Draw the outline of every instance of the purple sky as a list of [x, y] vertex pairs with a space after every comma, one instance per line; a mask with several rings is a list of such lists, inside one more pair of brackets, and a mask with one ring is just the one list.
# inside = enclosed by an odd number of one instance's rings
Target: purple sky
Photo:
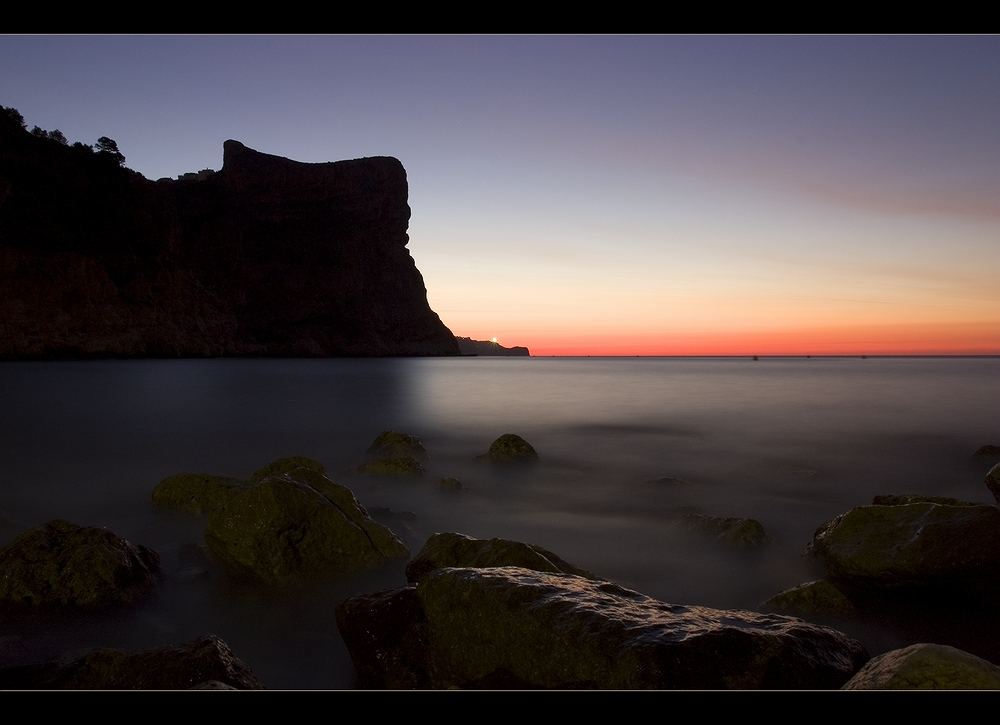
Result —
[[[669, 351], [660, 345], [705, 334], [748, 343], [847, 328], [842, 344], [910, 346], [932, 334], [940, 350], [1000, 349], [1000, 163], [1000, 37], [853, 37], [499, 36], [72, 37], [0, 36], [0, 104], [18, 108], [29, 122], [90, 143], [103, 134], [116, 139], [130, 166], [152, 179], [220, 165], [225, 138], [305, 162], [375, 155], [396, 155], [408, 170], [413, 211], [410, 249], [428, 285], [431, 304], [455, 333], [556, 351], [594, 349], [614, 337], [619, 353]], [[929, 330], [968, 330], [960, 341]], [[905, 342], [885, 331], [914, 329]]]

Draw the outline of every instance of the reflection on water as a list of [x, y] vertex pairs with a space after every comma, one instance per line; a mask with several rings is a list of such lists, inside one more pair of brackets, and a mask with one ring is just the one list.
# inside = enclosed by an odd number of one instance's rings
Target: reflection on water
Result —
[[[0, 625], [0, 662], [28, 661], [96, 645], [140, 647], [179, 642], [210, 631], [220, 635], [272, 687], [331, 688], [352, 686], [350, 662], [333, 620], [333, 607], [343, 597], [402, 584], [402, 566], [326, 583], [314, 591], [265, 594], [237, 587], [190, 551], [202, 532], [199, 520], [152, 510], [149, 493], [161, 478], [181, 470], [244, 475], [279, 455], [306, 455], [323, 461], [335, 479], [351, 487], [368, 508], [414, 513], [402, 519], [384, 511], [378, 514], [416, 550], [433, 531], [455, 530], [479, 537], [501, 536], [540, 544], [582, 567], [666, 601], [752, 608], [765, 597], [814, 575], [800, 553], [818, 524], [878, 493], [929, 493], [987, 502], [982, 463], [969, 455], [984, 443], [1000, 443], [1000, 359], [812, 359], [808, 360], [459, 358], [455, 359], [127, 361], [1, 364], [0, 377], [4, 414], [0, 419], [0, 536], [5, 542], [23, 529], [57, 517], [111, 529], [162, 553], [165, 580], [156, 599], [129, 613], [32, 629], [9, 622]], [[373, 438], [387, 428], [421, 435], [432, 458], [423, 481], [370, 480], [350, 473]], [[776, 541], [765, 554], [727, 552], [678, 528], [669, 516], [679, 508], [760, 519]], [[473, 461], [497, 435], [519, 432], [540, 451], [541, 465], [506, 475]], [[895, 645], [892, 633], [862, 633], [873, 650]], [[438, 490], [438, 478], [457, 476], [466, 488], [459, 494]], [[664, 477], [684, 479], [686, 486], [656, 482]]]

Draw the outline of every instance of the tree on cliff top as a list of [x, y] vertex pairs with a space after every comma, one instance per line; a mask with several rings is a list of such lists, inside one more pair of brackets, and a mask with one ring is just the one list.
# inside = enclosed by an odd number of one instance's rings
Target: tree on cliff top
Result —
[[125, 157], [120, 151], [116, 142], [109, 137], [103, 136], [97, 140], [95, 147], [98, 152], [108, 154], [117, 160], [120, 165], [124, 165]]
[[23, 115], [13, 107], [0, 106], [0, 120], [4, 120], [10, 123], [16, 124], [16, 125], [25, 130], [26, 126]]

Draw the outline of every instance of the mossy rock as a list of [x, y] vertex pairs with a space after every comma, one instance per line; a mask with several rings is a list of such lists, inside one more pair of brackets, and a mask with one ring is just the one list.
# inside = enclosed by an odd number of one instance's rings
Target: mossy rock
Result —
[[291, 473], [269, 477], [239, 492], [224, 509], [216, 511], [209, 517], [205, 540], [211, 552], [235, 573], [244, 574], [270, 586], [306, 580], [315, 575], [338, 575], [379, 567], [389, 559], [409, 556], [409, 550], [390, 530], [372, 520], [348, 488], [338, 485], [315, 471], [299, 469]]
[[888, 652], [871, 659], [842, 689], [849, 690], [967, 690], [971, 689], [1000, 690], [1000, 667], [967, 652], [950, 646], [928, 643], [921, 643]]
[[281, 458], [275, 460], [252, 473], [249, 479], [251, 483], [255, 483], [273, 475], [277, 475], [285, 473], [290, 473], [300, 468], [304, 468], [325, 475], [325, 468], [323, 464], [313, 459], [300, 456], [293, 456], [289, 457]]
[[923, 495], [879, 495], [874, 497], [872, 503], [873, 505], [892, 506], [907, 505], [917, 503], [931, 503], [952, 506], [976, 506], [983, 505], [977, 503], [964, 501], [948, 497], [931, 496]]
[[985, 482], [988, 488], [995, 498], [999, 505], [1000, 503], [1000, 463], [991, 468], [986, 477]]
[[488, 540], [476, 539], [462, 534], [449, 532], [432, 534], [421, 550], [407, 566], [406, 573], [408, 581], [415, 582], [430, 572], [444, 567], [470, 567], [479, 568], [512, 566], [544, 572], [573, 574], [593, 579], [593, 574], [570, 564], [552, 552], [536, 545], [496, 538]]
[[530, 463], [538, 460], [539, 456], [535, 449], [523, 438], [515, 434], [508, 433], [500, 436], [491, 444], [486, 454], [479, 458], [495, 463]]
[[152, 500], [155, 505], [165, 508], [196, 514], [209, 514], [225, 506], [234, 494], [246, 487], [246, 483], [236, 478], [207, 474], [180, 473], [166, 478], [155, 487], [152, 494]]
[[28, 531], [0, 551], [0, 604], [16, 608], [68, 608], [94, 610], [135, 603], [148, 595], [155, 587], [160, 557], [150, 548], [134, 544], [103, 528], [83, 527], [61, 520], [54, 520], [41, 527]]
[[837, 587], [827, 580], [818, 580], [805, 583], [781, 592], [764, 602], [761, 606], [762, 611], [771, 612], [809, 619], [811, 617], [842, 619], [856, 616], [858, 611], [853, 603]]
[[819, 527], [806, 551], [824, 566], [828, 578], [846, 591], [855, 590], [914, 588], [942, 588], [984, 593], [997, 590], [996, 573], [1000, 568], [1000, 547], [997, 543], [997, 533], [1000, 529], [1000, 509], [989, 505], [955, 506], [924, 502], [890, 506], [875, 505], [858, 507]]
[[697, 531], [709, 536], [718, 542], [728, 547], [743, 550], [753, 550], [762, 548], [770, 543], [770, 538], [762, 524], [755, 519], [732, 517], [719, 517], [696, 513], [688, 513], [681, 516], [681, 521], [690, 530]]
[[181, 645], [129, 653], [112, 649], [97, 649], [71, 660], [61, 659], [41, 664], [0, 668], [0, 689], [105, 690], [167, 690], [192, 689], [208, 681], [222, 686], [210, 689], [262, 689], [263, 685], [245, 663], [234, 655], [226, 643], [215, 636], [209, 635]]
[[398, 458], [379, 459], [367, 462], [358, 467], [358, 472], [371, 476], [398, 477], [421, 476], [425, 471], [424, 467], [420, 461], [412, 457], [396, 457]]
[[350, 652], [362, 687], [577, 689], [839, 689], [869, 658], [862, 645], [835, 630], [776, 615], [663, 603], [606, 581], [512, 567], [490, 568], [441, 568], [424, 575], [418, 584], [383, 593], [349, 599], [337, 606], [337, 623]]
[[463, 485], [459, 479], [452, 477], [445, 477], [440, 479], [439, 486], [440, 489], [450, 492], [457, 492], [463, 490]]
[[366, 452], [374, 459], [413, 458], [419, 460], [427, 460], [427, 452], [419, 438], [414, 435], [392, 431], [386, 431], [377, 436]]

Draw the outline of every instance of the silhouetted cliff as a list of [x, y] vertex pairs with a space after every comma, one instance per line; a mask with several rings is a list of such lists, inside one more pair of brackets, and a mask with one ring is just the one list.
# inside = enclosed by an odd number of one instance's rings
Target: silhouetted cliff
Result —
[[0, 353], [3, 358], [233, 356], [458, 355], [456, 339], [428, 305], [423, 280], [406, 247], [409, 215], [406, 172], [396, 158], [380, 157], [311, 165], [256, 152], [235, 141], [225, 142], [223, 170], [188, 181], [151, 181], [121, 166], [112, 156], [39, 138], [0, 117]]
[[508, 348], [491, 341], [482, 341], [476, 340], [466, 337], [456, 337], [461, 354], [466, 355], [495, 356], [529, 356], [529, 351], [527, 347], [517, 346]]

